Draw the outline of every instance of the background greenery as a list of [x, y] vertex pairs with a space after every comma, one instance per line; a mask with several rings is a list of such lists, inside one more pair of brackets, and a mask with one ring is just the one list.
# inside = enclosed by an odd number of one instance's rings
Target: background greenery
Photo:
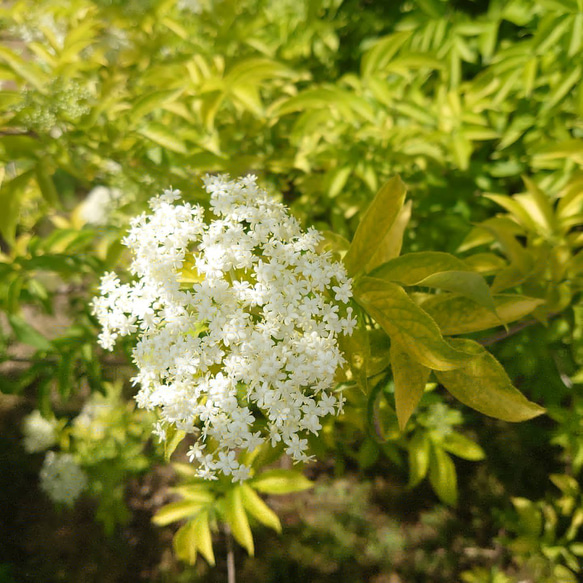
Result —
[[[548, 409], [548, 415], [520, 425], [503, 423], [476, 414], [438, 390], [427, 392], [404, 432], [400, 432], [392, 409], [391, 378], [382, 385], [382, 438], [367, 424], [369, 401], [357, 391], [350, 392], [347, 416], [325, 428], [323, 441], [314, 444], [322, 461], [306, 470], [317, 486], [305, 493], [268, 499], [284, 524], [281, 538], [254, 527], [256, 558], [236, 550], [241, 581], [462, 581], [484, 583], [577, 581], [583, 549], [580, 477], [583, 464], [583, 309], [580, 303], [583, 266], [583, 2], [579, 0], [436, 0], [383, 2], [379, 0], [33, 0], [4, 3], [0, 10], [0, 260], [2, 457], [9, 471], [2, 474], [0, 505], [7, 520], [0, 528], [0, 581], [221, 581], [225, 579], [224, 538], [216, 534], [214, 570], [200, 557], [193, 567], [182, 567], [169, 553], [174, 525], [158, 528], [149, 523], [154, 512], [173, 498], [166, 487], [177, 480], [131, 410], [129, 344], [110, 356], [96, 349], [97, 329], [87, 304], [103, 272], [129, 263], [119, 243], [129, 218], [144, 209], [148, 198], [171, 185], [205, 205], [200, 178], [207, 172], [254, 173], [307, 224], [351, 238], [363, 210], [386, 179], [398, 173], [408, 186], [412, 212], [404, 243], [405, 251], [480, 252], [484, 273], [498, 292], [514, 290], [545, 301], [529, 320], [477, 336], [499, 359], [524, 394]], [[21, 415], [35, 408], [65, 421], [73, 419], [91, 394], [105, 394], [118, 413], [109, 417], [111, 447], [105, 454], [87, 435], [64, 439], [93, 473], [91, 492], [74, 510], [53, 510], [34, 489], [42, 456], [24, 454], [19, 440]]]

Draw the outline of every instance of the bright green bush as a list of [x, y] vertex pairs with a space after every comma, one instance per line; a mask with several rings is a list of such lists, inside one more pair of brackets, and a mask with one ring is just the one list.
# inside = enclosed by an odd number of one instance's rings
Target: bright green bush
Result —
[[[543, 494], [522, 490], [504, 472], [488, 436], [491, 427], [434, 387], [441, 383], [460, 401], [475, 407], [481, 395], [468, 389], [476, 378], [442, 371], [427, 385], [430, 364], [399, 349], [391, 316], [384, 320], [378, 297], [399, 286], [408, 309], [431, 316], [446, 337], [463, 334], [492, 349], [517, 387], [548, 410], [554, 425], [542, 425], [534, 439], [527, 426], [494, 428], [498, 435], [510, 434], [527, 459], [530, 447], [545, 449], [560, 473], [579, 478], [581, 465], [579, 389], [583, 378], [583, 321], [581, 316], [583, 184], [583, 6], [579, 0], [555, 0], [380, 2], [353, 0], [185, 0], [36, 2], [21, 0], [0, 8], [0, 308], [4, 314], [0, 355], [5, 362], [20, 358], [14, 347], [28, 346], [25, 369], [0, 379], [3, 393], [33, 395], [37, 407], [49, 418], [55, 410], [67, 429], [88, 393], [102, 393], [107, 382], [127, 381], [131, 343], [124, 343], [114, 355], [104, 355], [96, 346], [97, 327], [87, 303], [104, 271], [127, 268], [129, 260], [120, 242], [130, 217], [145, 209], [147, 199], [170, 185], [190, 194], [190, 201], [208, 204], [199, 180], [206, 172], [256, 173], [268, 189], [279, 194], [303, 224], [329, 231], [328, 247], [342, 257], [376, 192], [397, 173], [408, 186], [411, 201], [394, 205], [393, 252], [377, 262], [361, 250], [378, 242], [361, 231], [360, 249], [349, 251], [346, 262], [388, 283], [381, 291], [362, 279], [357, 301], [368, 313], [368, 324], [345, 343], [352, 369], [340, 381], [350, 388], [345, 417], [329, 421], [310, 447], [321, 457], [334, 457], [337, 474], [355, 467], [368, 476], [390, 467], [414, 488], [427, 478], [441, 502], [455, 504], [460, 482], [452, 456], [477, 461], [486, 455], [489, 471], [503, 481], [499, 526], [512, 523], [511, 496], [544, 513]], [[87, 466], [98, 448], [113, 477], [97, 468], [91, 487], [95, 494], [110, 478], [112, 499], [101, 498], [100, 517], [110, 531], [124, 518], [123, 483], [127, 475], [144, 472], [159, 459], [153, 452], [137, 453], [146, 433], [132, 433], [137, 450], [120, 446], [118, 458], [70, 431], [72, 448]], [[545, 569], [574, 569], [571, 550], [549, 556], [547, 540], [532, 539], [529, 546], [508, 542], [510, 569], [537, 569], [542, 556]], [[39, 329], [34, 320], [41, 312], [59, 319], [59, 333]], [[230, 495], [223, 485], [211, 493], [218, 515], [230, 520], [222, 499]], [[121, 404], [119, 426], [124, 437], [134, 421]], [[375, 221], [391, 211], [388, 201], [377, 198]], [[197, 547], [207, 559], [213, 555], [207, 536]], [[551, 509], [562, 500], [546, 482]], [[469, 349], [469, 340], [453, 339], [453, 347]], [[194, 557], [178, 545], [178, 554], [194, 563]], [[247, 531], [237, 539], [252, 548]], [[479, 567], [465, 579], [480, 581]], [[441, 252], [461, 252], [461, 260]], [[477, 410], [494, 414], [490, 404]], [[562, 447], [562, 457], [549, 443]]]

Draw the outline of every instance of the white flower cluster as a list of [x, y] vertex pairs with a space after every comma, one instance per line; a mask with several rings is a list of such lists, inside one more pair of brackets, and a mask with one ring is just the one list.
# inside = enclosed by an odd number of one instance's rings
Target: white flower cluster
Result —
[[138, 333], [138, 342], [132, 354], [140, 372], [133, 380], [142, 386], [136, 398], [140, 407], [161, 409], [161, 421], [155, 431], [164, 440], [169, 425], [201, 437], [188, 453], [191, 460], [199, 463], [199, 476], [214, 480], [218, 471], [238, 482], [248, 478], [250, 469], [238, 461], [236, 451], [251, 451], [269, 439], [272, 445], [282, 442], [294, 461], [307, 461], [307, 432], [318, 433], [323, 416], [341, 411], [343, 398], [330, 393], [336, 371], [344, 362], [337, 343], [337, 334], [351, 334], [356, 322], [348, 303], [353, 293], [343, 265], [315, 250], [322, 237], [314, 228], [304, 232], [283, 206], [258, 187], [254, 175], [232, 181], [223, 176], [204, 179], [214, 218], [206, 225], [202, 207], [174, 203], [180, 192], [168, 190], [149, 202], [153, 213], [134, 218], [124, 243], [134, 252], [131, 270], [137, 280], [125, 285], [113, 274], [106, 274], [101, 281], [101, 296], [94, 300], [94, 312], [103, 328], [98, 342], [110, 350], [118, 337]]
[[87, 476], [76, 462], [71, 454], [61, 453], [56, 453], [50, 450], [46, 455], [40, 474], [41, 487], [54, 502], [66, 504], [72, 506], [81, 493], [87, 487]]
[[50, 421], [44, 418], [38, 410], [35, 410], [28, 415], [23, 419], [24, 448], [29, 453], [34, 453], [43, 451], [53, 446], [56, 442], [57, 438], [54, 424]]

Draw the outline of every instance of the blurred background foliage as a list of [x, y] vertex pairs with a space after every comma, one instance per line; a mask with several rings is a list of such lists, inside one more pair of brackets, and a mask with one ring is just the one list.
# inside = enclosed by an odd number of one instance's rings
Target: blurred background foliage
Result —
[[[148, 436], [151, 420], [131, 407], [129, 343], [110, 355], [95, 348], [97, 329], [87, 304], [103, 271], [129, 264], [119, 242], [130, 217], [144, 209], [148, 198], [170, 185], [205, 205], [200, 179], [206, 172], [254, 173], [307, 224], [351, 238], [360, 214], [382, 183], [398, 172], [408, 186], [413, 208], [404, 251], [481, 252], [481, 270], [496, 291], [515, 290], [542, 301], [532, 317], [480, 339], [501, 360], [517, 388], [548, 409], [548, 416], [518, 426], [479, 416], [439, 391], [429, 390], [403, 433], [397, 427], [390, 374], [380, 384], [373, 404], [357, 391], [349, 391], [346, 416], [328, 423], [313, 448], [322, 462], [305, 470], [317, 483], [311, 491], [269, 499], [284, 528], [277, 542], [252, 520], [257, 558], [236, 551], [241, 581], [459, 581], [482, 583], [578, 581], [583, 555], [579, 482], [583, 465], [583, 254], [583, 2], [579, 0], [83, 0], [15, 0], [0, 6], [0, 326], [2, 455], [9, 471], [2, 475], [0, 506], [8, 520], [0, 526], [0, 581], [224, 581], [225, 538], [215, 534], [216, 569], [199, 558], [192, 567], [182, 567], [168, 554], [175, 525], [156, 530], [149, 521], [164, 503], [177, 501], [166, 488], [178, 480]], [[24, 458], [20, 426], [22, 416], [35, 408], [54, 424], [60, 450], [72, 453], [90, 478], [85, 502], [55, 514], [46, 500], [23, 493], [36, 485], [42, 460], [36, 452]], [[109, 408], [96, 433], [75, 420]], [[72, 540], [92, 539], [83, 555], [73, 549]], [[437, 319], [440, 307], [422, 305]]]

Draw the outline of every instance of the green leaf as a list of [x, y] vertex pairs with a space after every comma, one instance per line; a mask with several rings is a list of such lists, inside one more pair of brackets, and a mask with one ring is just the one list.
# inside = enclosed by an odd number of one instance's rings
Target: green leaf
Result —
[[60, 354], [57, 376], [59, 394], [66, 400], [70, 395], [73, 383], [71, 381], [71, 375], [72, 375], [75, 362], [71, 351], [68, 351]]
[[533, 156], [534, 160], [543, 160], [570, 159], [579, 164], [583, 165], [583, 140], [579, 139], [571, 139], [557, 142], [546, 145], [538, 150]]
[[429, 466], [429, 477], [431, 485], [441, 501], [449, 505], [455, 505], [457, 502], [457, 477], [454, 463], [445, 451], [434, 443], [432, 443]]
[[546, 411], [536, 404], [531, 402], [519, 391], [512, 384], [502, 365], [478, 343], [467, 339], [452, 339], [452, 343], [462, 349], [473, 349], [478, 356], [464, 366], [452, 371], [445, 371], [436, 373], [438, 379], [451, 394], [462, 403], [486, 415], [506, 421], [515, 422], [527, 420], [542, 414]]
[[133, 124], [135, 123], [148, 114], [160, 108], [169, 102], [171, 102], [178, 98], [183, 93], [183, 88], [176, 89], [155, 91], [139, 97], [133, 105], [129, 113]]
[[224, 77], [225, 86], [229, 88], [246, 85], [257, 85], [266, 79], [282, 77], [293, 77], [297, 74], [281, 63], [269, 59], [261, 58], [248, 58], [234, 65]]
[[355, 288], [355, 299], [384, 330], [391, 337], [391, 341], [396, 342], [416, 360], [423, 365], [434, 370], [450, 370], [462, 366], [472, 359], [473, 355], [457, 349], [452, 346], [445, 341], [436, 323], [429, 315], [413, 302], [403, 289], [397, 285], [386, 281], [368, 277], [363, 277]]
[[363, 77], [367, 77], [383, 70], [393, 58], [410, 37], [412, 33], [408, 30], [391, 34], [382, 38], [370, 49], [365, 53], [361, 61], [361, 73]]
[[34, 170], [29, 170], [8, 181], [4, 179], [0, 185], [0, 209], [3, 209], [0, 213], [0, 233], [9, 244], [14, 244], [15, 240], [15, 234], [19, 216], [21, 200], [30, 181], [34, 173]]
[[187, 499], [171, 503], [164, 506], [157, 511], [152, 520], [157, 526], [165, 526], [171, 523], [187, 518], [192, 518], [205, 507], [213, 501], [213, 495], [209, 492], [206, 498], [201, 497], [199, 500]]
[[522, 226], [528, 230], [535, 231], [537, 230], [537, 226], [527, 210], [521, 205], [519, 201], [512, 197], [504, 195], [492, 194], [485, 194], [484, 196], [506, 209]]
[[471, 269], [460, 259], [448, 253], [438, 252], [414, 252], [392, 259], [376, 268], [370, 275], [376, 278], [399, 283], [402, 285], [418, 285], [418, 283], [428, 277], [437, 273], [451, 271], [471, 271]]
[[529, 193], [515, 195], [515, 197], [529, 213], [541, 231], [549, 235], [555, 230], [556, 226], [553, 207], [548, 197], [534, 181], [525, 176], [522, 177]]
[[386, 237], [390, 235], [390, 231], [402, 208], [407, 188], [398, 176], [389, 180], [377, 193], [360, 221], [352, 242], [344, 259], [348, 274], [352, 276], [366, 268], [383, 243]]
[[549, 96], [545, 99], [541, 108], [541, 113], [549, 111], [551, 109], [566, 97], [576, 84], [580, 82], [583, 70], [580, 64], [571, 69], [571, 72], [565, 75], [562, 81]]
[[43, 146], [40, 140], [24, 135], [4, 135], [0, 137], [0, 148], [3, 149], [8, 157], [13, 159], [26, 158], [30, 159], [35, 157], [39, 148]]
[[470, 272], [449, 271], [432, 275], [420, 281], [417, 285], [422, 286], [433, 287], [462, 295], [472, 300], [478, 304], [495, 313], [496, 307], [488, 285], [482, 276], [476, 273]]
[[195, 564], [197, 556], [197, 549], [195, 527], [193, 521], [189, 521], [178, 530], [174, 536], [173, 543], [174, 552], [179, 559], [191, 565]]
[[242, 501], [246, 511], [261, 523], [281, 534], [281, 524], [278, 517], [257, 494], [251, 487], [246, 484], [241, 484], [241, 491]]
[[534, 502], [525, 498], [515, 497], [511, 499], [511, 500], [517, 512], [522, 530], [530, 535], [538, 538], [541, 534], [543, 527], [543, 517], [539, 509]]
[[495, 305], [488, 286], [483, 277], [479, 274], [471, 271], [470, 267], [454, 256], [446, 253], [436, 252], [419, 252], [398, 257], [386, 263], [373, 272], [372, 276], [408, 286], [418, 286], [431, 287], [464, 295], [495, 313]]
[[171, 151], [182, 154], [187, 154], [188, 150], [183, 140], [165, 126], [161, 124], [153, 122], [137, 130], [138, 133], [157, 144]]
[[312, 488], [314, 484], [304, 476], [301, 472], [293, 470], [268, 470], [255, 477], [250, 481], [250, 485], [255, 489], [263, 493], [280, 495], [303, 491]]
[[390, 353], [391, 363], [395, 388], [395, 400], [396, 412], [400, 429], [404, 430], [408, 420], [416, 408], [423, 395], [426, 384], [430, 374], [430, 369], [420, 364], [401, 348], [398, 343], [393, 341], [391, 345]]
[[442, 445], [445, 450], [454, 455], [463, 459], [471, 461], [478, 461], [485, 458], [485, 453], [479, 445], [459, 433], [452, 432], [446, 435], [443, 440]]
[[508, 264], [501, 257], [493, 253], [478, 253], [465, 258], [464, 261], [469, 268], [479, 273], [489, 275], [495, 273], [506, 266]]
[[422, 306], [437, 323], [443, 334], [448, 335], [466, 334], [485, 330], [516, 321], [533, 312], [536, 308], [546, 302], [541, 299], [515, 295], [502, 295], [494, 297], [496, 309], [496, 314], [469, 299], [462, 296], [446, 294], [438, 294], [423, 302]]
[[254, 546], [252, 534], [243, 504], [240, 486], [235, 486], [228, 491], [224, 502], [225, 518], [230, 527], [234, 537], [247, 551], [249, 555], [254, 556]]
[[41, 160], [37, 163], [36, 170], [36, 178], [41, 192], [46, 201], [53, 207], [58, 207], [60, 203], [59, 197], [51, 175], [49, 173], [45, 162]]
[[412, 488], [419, 484], [426, 476], [429, 468], [430, 450], [430, 443], [424, 431], [418, 430], [414, 434], [408, 446], [409, 478], [409, 487]]
[[29, 324], [20, 316], [13, 314], [9, 314], [8, 319], [11, 326], [17, 339], [24, 344], [30, 345], [41, 351], [48, 351], [52, 349], [53, 345], [48, 339]]

